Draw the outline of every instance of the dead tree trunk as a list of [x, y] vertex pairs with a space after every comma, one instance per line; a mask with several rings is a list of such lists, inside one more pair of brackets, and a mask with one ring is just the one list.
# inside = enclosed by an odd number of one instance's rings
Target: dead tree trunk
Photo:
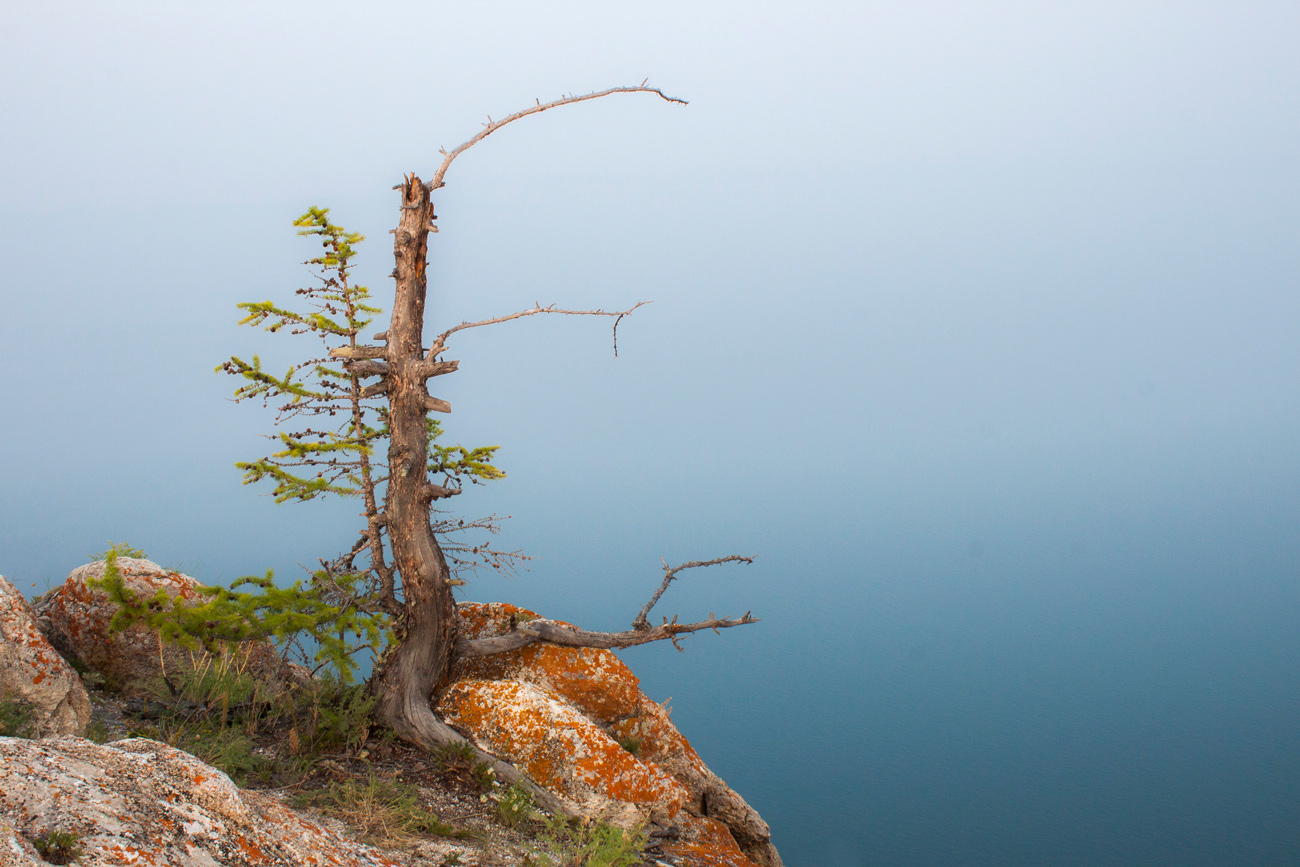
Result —
[[402, 577], [403, 611], [397, 624], [400, 638], [379, 679], [376, 712], [402, 736], [421, 740], [416, 731], [434, 718], [428, 703], [434, 687], [447, 671], [456, 634], [454, 601], [447, 562], [431, 530], [429, 505], [436, 492], [427, 479], [428, 453], [426, 415], [434, 402], [427, 393], [426, 380], [435, 373], [423, 355], [423, 326], [427, 284], [427, 247], [434, 212], [426, 185], [412, 174], [403, 184], [400, 222], [395, 231], [396, 293], [386, 351], [390, 435], [388, 488], [384, 507], [395, 566]]

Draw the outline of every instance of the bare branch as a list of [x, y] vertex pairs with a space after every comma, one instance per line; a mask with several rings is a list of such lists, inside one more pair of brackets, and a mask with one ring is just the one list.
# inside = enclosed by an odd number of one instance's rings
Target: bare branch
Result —
[[440, 353], [445, 351], [445, 342], [452, 334], [466, 329], [496, 324], [541, 314], [606, 316], [615, 318], [615, 349], [616, 347], [616, 329], [619, 321], [639, 308], [653, 302], [641, 301], [628, 310], [611, 312], [599, 309], [593, 310], [573, 310], [559, 308], [554, 304], [543, 307], [536, 303], [533, 308], [502, 316], [475, 322], [464, 321], [460, 324], [442, 333], [434, 340], [426, 358], [431, 361]]
[[[491, 515], [473, 519], [457, 518], [446, 512], [435, 512], [439, 517], [431, 520], [431, 527], [439, 541], [439, 546], [447, 557], [453, 576], [468, 573], [478, 576], [480, 569], [490, 569], [506, 577], [512, 577], [532, 558], [517, 550], [512, 551], [494, 548], [490, 543], [483, 541], [454, 541], [457, 535], [481, 530], [492, 536], [501, 534], [501, 521], [510, 516]], [[456, 584], [465, 584], [458, 576]]]
[[389, 390], [389, 382], [386, 380], [363, 387], [358, 393], [358, 398], [367, 398], [386, 394]]
[[514, 630], [504, 635], [489, 638], [456, 640], [455, 655], [467, 657], [491, 655], [542, 642], [571, 647], [622, 648], [663, 640], [670, 640], [681, 650], [677, 642], [679, 636], [707, 629], [714, 630], [761, 622], [748, 613], [738, 618], [715, 618], [688, 624], [669, 622], [656, 626], [613, 633], [588, 631], [552, 620], [536, 620], [518, 624]]
[[679, 572], [687, 569], [733, 562], [753, 563], [753, 557], [730, 555], [705, 561], [691, 561], [675, 567], [664, 565], [665, 577], [660, 587], [634, 620], [631, 629], [619, 632], [597, 632], [584, 630], [562, 622], [542, 619], [512, 624], [510, 631], [503, 635], [477, 639], [458, 639], [454, 653], [459, 656], [484, 656], [504, 652], [540, 642], [572, 647], [623, 648], [668, 639], [680, 651], [679, 637], [706, 629], [716, 630], [759, 622], [749, 611], [739, 618], [718, 618], [711, 612], [706, 620], [685, 624], [678, 623], [675, 615], [671, 622], [665, 617], [661, 625], [651, 626], [645, 618]]
[[515, 113], [496, 121], [489, 120], [478, 134], [449, 152], [444, 151], [444, 160], [425, 188], [431, 191], [444, 187], [444, 177], [453, 160], [462, 153], [505, 125], [527, 116], [565, 105], [599, 98], [617, 93], [631, 93], [642, 92], [655, 94], [667, 101], [684, 105], [688, 104], [686, 100], [665, 95], [660, 89], [643, 85], [631, 87], [618, 87], [579, 96], [569, 96], [543, 104], [539, 102], [534, 106]]
[[690, 568], [702, 567], [731, 562], [743, 562], [747, 564], [752, 564], [754, 558], [737, 555], [730, 555], [705, 561], [691, 561], [671, 568], [664, 564], [665, 575], [662, 584], [633, 621], [633, 629], [639, 631], [650, 629], [647, 619], [648, 614], [680, 571]]

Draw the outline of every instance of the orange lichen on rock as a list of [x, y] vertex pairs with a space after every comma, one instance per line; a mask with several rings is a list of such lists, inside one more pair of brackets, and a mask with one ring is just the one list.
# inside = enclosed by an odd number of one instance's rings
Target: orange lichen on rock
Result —
[[[661, 705], [649, 699], [639, 688], [639, 678], [610, 650], [535, 644], [516, 651], [461, 660], [456, 671], [457, 679], [512, 680], [537, 684], [568, 701], [617, 739], [639, 741], [638, 756], [660, 764], [667, 760], [675, 777], [678, 768], [706, 772], [706, 767]], [[536, 619], [536, 613], [504, 603], [464, 603], [458, 607], [462, 637], [470, 638], [493, 637], [506, 633], [513, 619]]]
[[714, 819], [684, 813], [676, 823], [683, 834], [681, 839], [661, 844], [666, 855], [673, 856], [681, 863], [690, 867], [755, 867], [754, 863], [741, 850], [725, 825]]
[[498, 636], [508, 631], [512, 618], [523, 618], [530, 619], [538, 617], [535, 613], [508, 603], [462, 603], [457, 607], [459, 637], [469, 639], [485, 638]]
[[[781, 864], [765, 822], [740, 797], [711, 772], [671, 720], [667, 710], [641, 692], [638, 678], [611, 650], [574, 648], [538, 643], [510, 652], [460, 660], [439, 706], [450, 721], [487, 749], [519, 764], [542, 786], [564, 797], [572, 797], [566, 788], [571, 772], [563, 745], [552, 742], [549, 748], [533, 747], [546, 741], [545, 719], [586, 720], [586, 736], [610, 762], [643, 768], [656, 779], [670, 778], [686, 796], [682, 809], [674, 802], [665, 813], [691, 830], [676, 844], [691, 849], [692, 864], [776, 867]], [[462, 603], [458, 608], [461, 638], [490, 638], [508, 633], [517, 623], [538, 618], [536, 613], [505, 603]], [[509, 706], [523, 695], [547, 697], [551, 703], [544, 712], [532, 697], [532, 718], [523, 717]], [[625, 801], [643, 810], [645, 805], [632, 799], [617, 785], [601, 791], [602, 797]], [[620, 741], [635, 749], [635, 755], [618, 745]]]
[[672, 723], [667, 710], [661, 705], [641, 694], [633, 712], [612, 723], [611, 730], [617, 738], [637, 741], [640, 745], [639, 751], [642, 756], [666, 767], [672, 773], [691, 771], [702, 774], [708, 769], [687, 740]]
[[[84, 865], [157, 865], [249, 867], [399, 867], [386, 854], [346, 838], [300, 816], [266, 794], [238, 790], [228, 777], [192, 756], [161, 743], [134, 738], [103, 746], [73, 737], [37, 741], [0, 737], [0, 865], [6, 865], [5, 852], [29, 854], [27, 842], [55, 828], [77, 832]], [[29, 858], [15, 862], [24, 866], [42, 863]]]
[[[535, 683], [557, 694], [603, 724], [610, 724], [635, 712], [642, 696], [638, 680], [628, 667], [609, 650], [590, 648], [573, 648], [544, 644], [533, 644], [518, 650], [461, 660], [455, 677], [488, 680], [516, 680]], [[503, 603], [463, 604], [458, 608], [462, 636], [467, 638], [494, 637], [508, 631], [511, 618], [534, 619], [538, 616], [533, 612]]]
[[34, 609], [14, 586], [0, 575], [0, 700], [21, 702], [29, 712], [27, 734], [33, 737], [54, 734], [81, 734], [90, 720], [91, 704], [80, 678], [68, 663], [56, 653], [39, 629]]
[[440, 707], [448, 722], [473, 733], [475, 739], [487, 749], [524, 769], [536, 782], [576, 805], [583, 815], [628, 827], [648, 818], [669, 819], [677, 814], [690, 795], [677, 781], [653, 765], [644, 763], [614, 742], [604, 730], [556, 695], [532, 684], [510, 681], [463, 680], [455, 683], [441, 698]]

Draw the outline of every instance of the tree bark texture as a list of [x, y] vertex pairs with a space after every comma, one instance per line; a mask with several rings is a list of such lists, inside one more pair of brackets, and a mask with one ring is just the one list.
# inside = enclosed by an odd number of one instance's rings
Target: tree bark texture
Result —
[[437, 722], [429, 706], [431, 692], [448, 671], [456, 634], [456, 614], [448, 565], [431, 529], [427, 477], [428, 451], [426, 422], [429, 398], [425, 383], [428, 372], [422, 356], [423, 325], [427, 286], [428, 237], [434, 214], [428, 190], [413, 174], [403, 183], [401, 214], [395, 234], [396, 290], [386, 354], [390, 430], [389, 475], [385, 511], [394, 564], [401, 576], [404, 609], [397, 623], [399, 642], [385, 663], [378, 686], [377, 711], [403, 737]]

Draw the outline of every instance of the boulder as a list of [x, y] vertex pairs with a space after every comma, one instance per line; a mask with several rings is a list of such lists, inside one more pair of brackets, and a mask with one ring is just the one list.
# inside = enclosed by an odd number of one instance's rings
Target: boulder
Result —
[[35, 612], [20, 592], [0, 575], [0, 702], [16, 704], [25, 714], [23, 730], [10, 733], [34, 737], [65, 734], [82, 734], [90, 720], [91, 710], [90, 700], [78, 674], [55, 650], [38, 629]]
[[45, 867], [35, 856], [32, 842], [54, 831], [77, 835], [81, 867], [130, 864], [184, 867], [310, 865], [338, 867], [397, 867], [396, 863], [376, 850], [341, 837], [290, 810], [272, 797], [238, 789], [225, 774], [178, 750], [152, 740], [130, 739], [103, 746], [75, 737], [31, 741], [0, 737], [0, 866]]
[[556, 695], [530, 684], [513, 681], [459, 680], [442, 697], [440, 707], [447, 723], [471, 732], [481, 747], [516, 764], [542, 787], [570, 802], [585, 821], [598, 820], [629, 829], [651, 819], [666, 823], [681, 809], [689, 794], [679, 783], [656, 767], [637, 760], [584, 715]]
[[[581, 788], [582, 763], [597, 755], [612, 768], [616, 759], [644, 767], [655, 780], [666, 776], [679, 784], [672, 797], [649, 811], [642, 802], [624, 797], [626, 791], [615, 786], [601, 790], [601, 796], [626, 803], [661, 822], [665, 813], [683, 836], [664, 850], [688, 847], [692, 858], [708, 864], [781, 867], [781, 859], [771, 841], [770, 829], [758, 813], [711, 771], [671, 721], [667, 709], [648, 698], [639, 688], [639, 680], [615, 654], [608, 650], [535, 644], [515, 651], [460, 660], [451, 685], [439, 698], [439, 708], [450, 722], [490, 751], [520, 765], [541, 785], [561, 796]], [[471, 639], [505, 634], [516, 621], [537, 618], [536, 613], [504, 603], [462, 603], [458, 608], [461, 636]], [[559, 748], [556, 735], [545, 732], [565, 731], [586, 752], [565, 762], [537, 757]], [[509, 702], [526, 701], [527, 711], [512, 709]], [[493, 692], [486, 684], [501, 683]], [[618, 773], [631, 780], [629, 770]], [[686, 792], [679, 805], [679, 790]], [[546, 744], [534, 750], [529, 744]]]
[[[207, 654], [162, 641], [158, 633], [140, 622], [115, 634], [109, 628], [117, 609], [104, 590], [90, 587], [87, 580], [103, 578], [105, 561], [97, 561], [72, 570], [66, 581], [35, 605], [40, 626], [53, 646], [63, 655], [102, 675], [110, 688], [126, 692], [164, 673], [170, 674], [206, 661]], [[161, 589], [170, 598], [201, 605], [200, 581], [144, 559], [118, 557], [116, 561], [125, 587], [139, 598], [152, 598]], [[247, 642], [240, 649], [247, 656], [240, 664], [246, 670], [268, 679], [293, 678], [270, 642]]]

